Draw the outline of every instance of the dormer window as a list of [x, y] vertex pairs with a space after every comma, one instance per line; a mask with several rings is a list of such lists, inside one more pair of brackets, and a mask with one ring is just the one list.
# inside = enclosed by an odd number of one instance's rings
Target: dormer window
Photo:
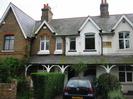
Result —
[[49, 50], [50, 42], [48, 37], [44, 36], [40, 37], [40, 52], [39, 50], [38, 54], [49, 54]]
[[119, 35], [119, 48], [121, 49], [125, 49], [130, 48], [130, 32], [128, 31], [122, 31], [124, 32], [120, 32]]
[[49, 41], [48, 37], [44, 36], [46, 37], [41, 37], [40, 40], [40, 49], [41, 51], [45, 50], [49, 50]]
[[15, 38], [14, 35], [5, 35], [4, 38], [4, 50], [9, 51], [14, 50], [14, 42]]
[[88, 33], [86, 34], [85, 35], [85, 51], [90, 51], [95, 50], [95, 34], [93, 33]]

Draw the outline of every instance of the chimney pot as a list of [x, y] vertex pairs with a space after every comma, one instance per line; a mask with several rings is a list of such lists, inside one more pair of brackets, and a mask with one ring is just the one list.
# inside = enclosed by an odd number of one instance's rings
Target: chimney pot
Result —
[[108, 4], [106, 0], [101, 0], [101, 1], [100, 9], [101, 17], [109, 17], [108, 6]]
[[51, 10], [51, 9], [48, 4], [44, 4], [43, 6], [45, 7], [42, 8], [42, 12], [41, 21], [42, 21], [46, 20], [47, 22], [51, 20], [53, 15], [52, 11]]

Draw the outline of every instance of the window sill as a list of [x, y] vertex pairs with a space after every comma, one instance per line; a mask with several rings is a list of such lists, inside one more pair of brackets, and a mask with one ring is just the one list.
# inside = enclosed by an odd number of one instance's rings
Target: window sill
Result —
[[14, 50], [3, 50], [0, 52], [9, 53], [7, 52], [11, 53], [9, 52], [14, 52]]
[[64, 52], [61, 50], [55, 50], [54, 54], [62, 54]]
[[85, 49], [84, 52], [96, 52], [96, 50], [94, 49]]
[[133, 82], [119, 82], [123, 85], [133, 85]]
[[70, 50], [67, 52], [78, 52], [75, 50]]
[[38, 51], [37, 55], [38, 54], [40, 55], [45, 54], [50, 54], [50, 51], [49, 50], [45, 50], [43, 51]]

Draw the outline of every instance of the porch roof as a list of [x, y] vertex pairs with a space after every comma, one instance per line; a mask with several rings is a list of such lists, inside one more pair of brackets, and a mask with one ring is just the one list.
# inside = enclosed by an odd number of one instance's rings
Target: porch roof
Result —
[[129, 55], [131, 56], [127, 56], [128, 55], [124, 56], [33, 56], [29, 59], [29, 63], [32, 64], [77, 64], [83, 62], [81, 63], [90, 64], [133, 64], [133, 56]]

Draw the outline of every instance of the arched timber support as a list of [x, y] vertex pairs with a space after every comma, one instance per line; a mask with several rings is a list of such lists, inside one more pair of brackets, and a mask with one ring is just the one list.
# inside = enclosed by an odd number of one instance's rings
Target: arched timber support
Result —
[[111, 69], [117, 65], [110, 65], [112, 66], [108, 65], [104, 66], [106, 65], [100, 65], [101, 67], [105, 69], [106, 73], [110, 73]]
[[[34, 65], [29, 64], [27, 67], [25, 64], [25, 77], [27, 77], [27, 72], [29, 68], [30, 67]], [[43, 65], [42, 66], [47, 70], [47, 66]], [[50, 70], [49, 69], [49, 71], [50, 71]]]
[[25, 77], [27, 77], [27, 74], [28, 68], [32, 66], [30, 63], [27, 67], [25, 64]]
[[51, 69], [54, 67], [58, 67], [61, 71], [61, 73], [64, 73], [65, 71], [69, 66], [68, 64], [67, 66], [61, 65], [62, 66], [58, 65], [53, 65], [52, 64]]
[[[64, 73], [65, 71], [69, 66], [70, 65], [64, 66], [66, 65], [50, 65], [52, 66], [48, 65], [40, 65], [43, 66], [45, 68], [48, 73], [49, 73], [52, 68], [54, 67], [58, 67], [60, 69], [61, 73]], [[30, 66], [31, 67], [33, 65], [29, 64], [27, 67], [25, 64], [25, 77], [27, 77], [27, 72]]]

